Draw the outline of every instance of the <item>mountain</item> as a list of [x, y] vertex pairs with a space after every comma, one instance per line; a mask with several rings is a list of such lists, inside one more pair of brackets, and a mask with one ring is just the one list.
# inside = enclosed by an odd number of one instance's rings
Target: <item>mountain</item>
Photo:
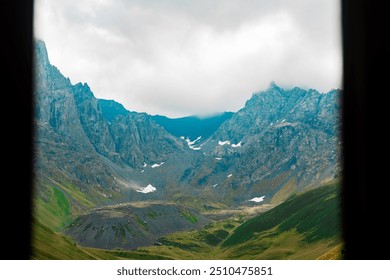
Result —
[[206, 117], [202, 117], [192, 116], [172, 119], [167, 117], [158, 115], [152, 116], [153, 120], [174, 136], [179, 137], [189, 138], [190, 140], [194, 140], [200, 136], [204, 139], [208, 138], [211, 135], [219, 128], [221, 124], [232, 117], [234, 113], [230, 112], [226, 112], [214, 116]]
[[248, 100], [243, 108], [222, 124], [216, 132], [199, 145], [193, 145], [211, 159], [192, 175], [193, 183], [209, 188], [215, 189], [219, 196], [236, 203], [241, 203], [255, 197], [265, 196], [265, 202], [278, 203], [286, 199], [293, 193], [314, 187], [333, 180], [339, 176], [340, 170], [340, 139], [339, 134], [340, 114], [340, 92], [336, 90], [325, 93], [297, 88], [285, 90], [273, 84], [268, 90], [253, 94], [252, 98]]
[[[98, 203], [111, 203], [110, 198], [120, 198], [128, 200], [141, 195], [139, 191], [153, 183], [159, 186], [159, 178], [160, 174], [154, 166], [164, 163], [168, 165], [170, 161], [176, 161], [180, 158], [186, 159], [193, 151], [180, 139], [173, 136], [160, 126], [154, 122], [150, 115], [137, 113], [128, 111], [113, 101], [103, 101], [95, 98], [88, 84], [79, 83], [72, 85], [69, 79], [64, 77], [56, 67], [50, 64], [44, 43], [40, 41], [36, 43], [35, 58], [35, 68], [36, 78], [35, 97], [36, 101], [35, 116], [36, 133], [35, 142], [36, 151], [35, 166], [37, 181], [42, 185], [55, 183], [59, 187], [63, 186], [62, 182], [68, 182], [86, 194], [88, 199]], [[153, 176], [157, 178], [150, 183], [149, 178]], [[110, 113], [110, 106], [117, 108]]]
[[[229, 217], [231, 212], [249, 208], [254, 209], [267, 205], [266, 209], [277, 206], [293, 196], [338, 179], [340, 172], [340, 138], [339, 134], [340, 114], [340, 90], [321, 93], [313, 89], [305, 90], [300, 88], [282, 89], [273, 83], [267, 90], [255, 93], [240, 111], [202, 119], [191, 117], [173, 119], [130, 111], [115, 101], [97, 99], [87, 83], [72, 84], [49, 60], [45, 43], [37, 40], [35, 51], [35, 99], [36, 103], [34, 115], [35, 132], [34, 183], [34, 215], [40, 234], [55, 232], [51, 240], [57, 240], [59, 234], [70, 236], [80, 244], [102, 248], [134, 248], [152, 243], [173, 231], [165, 230], [162, 224], [167, 224], [173, 230], [195, 229], [211, 221]], [[208, 237], [212, 243], [227, 238], [226, 232], [221, 231], [214, 235]], [[155, 209], [160, 215], [155, 219], [148, 216], [149, 211]], [[147, 222], [149, 232], [145, 229], [136, 217]], [[149, 203], [147, 208], [136, 207], [134, 203]], [[190, 221], [194, 216], [200, 222], [195, 224]], [[126, 227], [132, 228], [134, 232], [126, 231]]]

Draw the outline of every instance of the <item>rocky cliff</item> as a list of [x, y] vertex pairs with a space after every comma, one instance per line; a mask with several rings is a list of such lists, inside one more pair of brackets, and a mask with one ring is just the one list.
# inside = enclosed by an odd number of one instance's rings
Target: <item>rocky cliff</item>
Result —
[[[70, 80], [64, 77], [56, 67], [50, 64], [44, 42], [37, 42], [35, 51], [36, 67], [36, 87], [35, 91], [36, 105], [35, 120], [37, 133], [35, 139], [36, 153], [35, 168], [38, 182], [45, 183], [69, 182], [86, 194], [89, 199], [99, 204], [126, 201], [157, 199], [185, 201], [207, 201], [238, 205], [250, 203], [267, 202], [279, 203], [293, 193], [320, 185], [337, 177], [340, 171], [339, 156], [340, 152], [339, 133], [340, 116], [339, 91], [335, 90], [325, 93], [297, 88], [285, 90], [272, 83], [268, 90], [254, 94], [241, 110], [228, 116], [218, 125], [208, 127], [207, 135], [196, 139], [181, 138], [171, 134], [164, 127], [168, 122], [156, 123], [152, 116], [144, 113], [131, 112], [115, 101], [97, 99], [86, 83], [71, 84]], [[200, 133], [198, 126], [196, 131], [188, 131], [193, 135]]]

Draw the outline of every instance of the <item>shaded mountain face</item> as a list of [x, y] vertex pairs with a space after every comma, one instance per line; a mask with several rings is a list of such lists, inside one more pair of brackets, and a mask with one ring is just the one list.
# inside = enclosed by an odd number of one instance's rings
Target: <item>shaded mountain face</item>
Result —
[[204, 166], [194, 177], [200, 185], [213, 186], [222, 195], [239, 202], [255, 197], [265, 196], [266, 201], [280, 202], [296, 191], [320, 185], [337, 177], [340, 172], [340, 163], [339, 159], [340, 149], [339, 136], [340, 112], [339, 91], [334, 90], [328, 93], [323, 94], [313, 90], [305, 90], [298, 88], [290, 90], [284, 90], [273, 84], [268, 90], [254, 94], [242, 109], [221, 125], [219, 129], [208, 139], [198, 146], [202, 152], [214, 158], [214, 162]]
[[235, 114], [231, 112], [224, 112], [224, 113], [217, 115], [209, 117], [199, 118], [201, 117], [192, 116], [180, 118], [173, 119], [158, 115], [152, 117], [154, 121], [166, 129], [168, 132], [177, 137], [181, 137], [188, 138], [193, 141], [200, 136], [205, 139], [212, 135], [220, 126], [224, 122], [232, 117]]
[[151, 165], [161, 163], [191, 151], [183, 142], [165, 131], [162, 127], [156, 124], [149, 115], [130, 112], [123, 110], [110, 119], [102, 110], [102, 103], [96, 99], [88, 85], [79, 83], [75, 85], [71, 84], [70, 80], [64, 77], [57, 68], [50, 64], [44, 42], [37, 42], [35, 52], [35, 64], [36, 82], [35, 93], [36, 105], [35, 112], [36, 134], [35, 140], [36, 154], [35, 165], [37, 180], [48, 182], [63, 180], [70, 182], [87, 193], [93, 187], [101, 190], [102, 195], [109, 197], [117, 195], [123, 197], [123, 192], [127, 192], [126, 199], [139, 195], [139, 190], [143, 190], [148, 184], [141, 169], [145, 164]]
[[73, 85], [49, 61], [46, 48], [43, 42], [36, 42], [36, 88], [35, 92], [36, 104], [35, 118], [36, 128], [36, 153], [35, 168], [38, 184], [58, 184], [68, 182], [80, 189], [95, 204], [111, 204], [116, 202], [161, 199], [206, 206], [208, 202], [230, 205], [253, 204], [261, 201], [279, 203], [295, 192], [317, 186], [338, 176], [340, 147], [339, 138], [339, 92], [335, 90], [328, 93], [300, 89], [284, 90], [274, 84], [266, 91], [254, 94], [242, 109], [234, 114], [226, 113], [217, 117], [201, 120], [190, 117], [176, 120], [128, 111], [120, 104], [112, 100], [97, 100], [88, 85], [80, 83]]

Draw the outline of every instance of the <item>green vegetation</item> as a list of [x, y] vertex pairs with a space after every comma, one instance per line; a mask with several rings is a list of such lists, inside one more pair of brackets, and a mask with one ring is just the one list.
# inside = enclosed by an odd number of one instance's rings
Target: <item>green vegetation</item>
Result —
[[[55, 233], [53, 229], [37, 221], [34, 227], [33, 258], [38, 259], [318, 259], [342, 259], [342, 242], [340, 234], [340, 226], [339, 189], [337, 185], [329, 185], [303, 193], [294, 195], [276, 207], [262, 214], [256, 216], [246, 221], [242, 215], [236, 215], [217, 222], [213, 222], [198, 230], [192, 230], [172, 233], [161, 238], [153, 246], [141, 247], [132, 251], [118, 250], [107, 250], [81, 247], [68, 237]], [[50, 210], [59, 210], [57, 226], [61, 226], [70, 214], [70, 203], [66, 196], [60, 190], [53, 188], [48, 188], [46, 194], [50, 199], [45, 206], [50, 215]], [[117, 238], [125, 238], [127, 230], [132, 232], [131, 228], [113, 225], [113, 229]], [[193, 223], [197, 222], [196, 217], [188, 211], [180, 211], [180, 215]], [[135, 215], [135, 220], [146, 230], [149, 226], [139, 217]], [[151, 210], [147, 215], [150, 219], [156, 219], [159, 215]], [[83, 230], [88, 230], [92, 225], [86, 224]], [[97, 229], [97, 235], [103, 233]]]
[[147, 217], [151, 218], [152, 219], [156, 219], [158, 217], [158, 213], [155, 211], [152, 210], [147, 213]]
[[149, 227], [146, 221], [145, 221], [138, 216], [136, 215], [134, 215], [135, 221], [146, 231], [150, 230], [149, 229]]
[[286, 201], [278, 206], [243, 223], [242, 216], [219, 222], [215, 222], [199, 230], [173, 233], [160, 239], [160, 245], [140, 248], [134, 251], [148, 254], [152, 258], [156, 257], [176, 259], [318, 259], [341, 259], [342, 242], [340, 234], [339, 189], [337, 185], [328, 185], [300, 194], [294, 195]]
[[306, 241], [311, 242], [317, 241], [321, 239], [336, 237], [340, 232], [340, 204], [338, 196], [338, 187], [334, 185], [317, 188], [299, 195], [293, 195], [283, 203], [267, 212], [246, 222], [235, 230], [234, 234], [227, 239], [223, 245], [225, 247], [240, 244], [256, 236], [256, 234], [276, 228], [274, 234], [278, 234], [292, 230], [296, 230], [297, 233], [303, 234]]
[[180, 210], [180, 215], [188, 220], [189, 222], [194, 224], [198, 222], [198, 218], [194, 215], [188, 211], [183, 211], [185, 210], [181, 211]]
[[230, 233], [224, 230], [218, 230], [216, 231], [211, 233], [205, 234], [204, 239], [207, 244], [214, 246], [218, 245], [221, 241], [222, 242], [229, 234]]
[[68, 199], [64, 193], [59, 189], [53, 186], [48, 185], [44, 189], [44, 196], [35, 199], [35, 211], [36, 219], [40, 221], [49, 227], [54, 230], [58, 230], [62, 228], [68, 224], [71, 220], [71, 210], [70, 203]]
[[83, 192], [78, 188], [72, 184], [67, 182], [65, 182], [61, 184], [58, 184], [58, 187], [62, 189], [65, 192], [72, 198], [73, 202], [83, 208], [89, 208], [95, 206], [95, 204], [89, 199], [87, 197], [86, 193]]
[[33, 252], [32, 259], [39, 259], [43, 260], [50, 259], [76, 259], [80, 260], [89, 259], [94, 259], [94, 257], [90, 255], [85, 251], [81, 248], [76, 245], [69, 237], [58, 234], [52, 231], [51, 229], [36, 221], [33, 227], [33, 233], [32, 246]]
[[203, 195], [204, 196], [191, 196], [185, 195], [181, 193], [174, 193], [170, 198], [171, 200], [177, 204], [186, 205], [184, 206], [190, 207], [199, 211], [210, 210], [225, 209], [228, 207], [227, 204], [225, 204], [218, 202], [214, 202], [207, 199], [207, 196]]
[[35, 222], [33, 228], [33, 236], [32, 245], [33, 253], [30, 259], [47, 260], [92, 260], [97, 259], [104, 260], [113, 259], [111, 260], [128, 259], [167, 259], [160, 256], [153, 256], [141, 252], [137, 252], [118, 250], [110, 250], [110, 251], [91, 248], [80, 247], [70, 238], [54, 232], [49, 228], [38, 222]]

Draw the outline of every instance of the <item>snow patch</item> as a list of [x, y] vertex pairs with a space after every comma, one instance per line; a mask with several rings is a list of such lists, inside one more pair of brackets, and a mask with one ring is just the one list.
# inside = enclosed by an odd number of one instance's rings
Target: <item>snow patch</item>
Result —
[[296, 122], [297, 123], [283, 122], [274, 126], [276, 127], [274, 128], [277, 128], [289, 126], [295, 127], [299, 124]]
[[222, 159], [223, 158], [217, 157], [214, 159], [218, 160], [218, 161]]
[[238, 144], [234, 144], [230, 145], [234, 148], [239, 147], [241, 147], [241, 142], [242, 144], [241, 140]]
[[159, 167], [165, 163], [163, 162], [159, 164], [156, 164], [158, 163], [151, 165], [152, 168], [156, 168]]
[[145, 168], [147, 165], [145, 162], [143, 166]]
[[233, 174], [229, 174], [228, 176], [227, 174], [227, 178], [229, 178], [233, 176]]
[[184, 140], [186, 138], [184, 136], [180, 136], [180, 139]]
[[196, 143], [197, 142], [200, 140], [201, 140], [202, 136], [200, 136], [195, 139], [196, 140], [191, 141], [188, 137], [185, 139], [190, 149], [194, 150], [198, 150], [202, 149], [200, 147], [196, 147], [194, 146]]
[[188, 144], [189, 145], [193, 145], [197, 142], [203, 137], [201, 136], [197, 137], [194, 141], [190, 141], [190, 140], [188, 137], [186, 140]]
[[218, 184], [215, 184], [211, 187], [215, 188]]
[[222, 146], [226, 145], [230, 145], [230, 141], [228, 140], [226, 141], [218, 141], [218, 145]]
[[265, 197], [266, 196], [262, 196], [260, 197], [255, 197], [247, 201], [255, 202], [258, 203], [263, 201]]
[[142, 189], [138, 190], [135, 190], [138, 192], [147, 194], [145, 193], [148, 193], [155, 192], [156, 190], [157, 189], [150, 184], [148, 184], [148, 186]]

